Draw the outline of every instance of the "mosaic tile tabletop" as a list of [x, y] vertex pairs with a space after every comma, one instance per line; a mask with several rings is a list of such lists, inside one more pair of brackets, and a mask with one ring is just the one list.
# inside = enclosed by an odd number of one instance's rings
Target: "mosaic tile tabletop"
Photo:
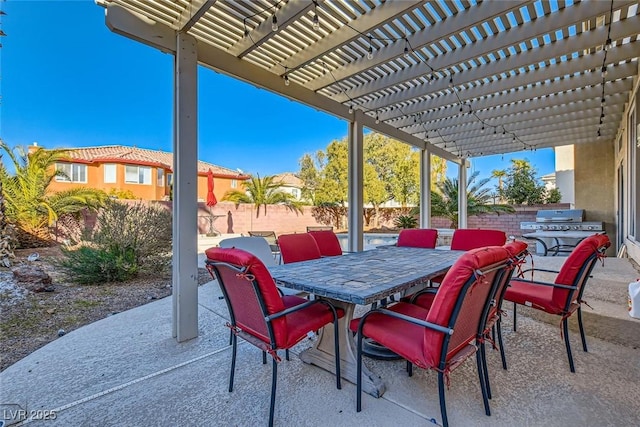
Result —
[[301, 262], [268, 267], [278, 285], [287, 287], [342, 301], [364, 305], [370, 304], [417, 284], [425, 282], [449, 269], [464, 252], [391, 246], [387, 246], [372, 250]]

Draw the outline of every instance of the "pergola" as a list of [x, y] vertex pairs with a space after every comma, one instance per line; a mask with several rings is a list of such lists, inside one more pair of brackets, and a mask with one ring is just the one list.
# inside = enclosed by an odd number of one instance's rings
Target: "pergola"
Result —
[[106, 24], [112, 31], [175, 55], [174, 222], [174, 335], [180, 342], [197, 336], [196, 228], [192, 226], [196, 217], [197, 107], [197, 65], [202, 65], [347, 120], [349, 127], [349, 232], [350, 250], [362, 250], [362, 214], [363, 126], [422, 149], [421, 224], [429, 225], [429, 167], [432, 154], [459, 164], [461, 226], [466, 225], [466, 158], [565, 145], [607, 141], [612, 144], [619, 134], [623, 116], [638, 75], [638, 57], [640, 53], [638, 1], [618, 0], [547, 1], [513, 0], [353, 1], [337, 0], [95, 0], [106, 9]]

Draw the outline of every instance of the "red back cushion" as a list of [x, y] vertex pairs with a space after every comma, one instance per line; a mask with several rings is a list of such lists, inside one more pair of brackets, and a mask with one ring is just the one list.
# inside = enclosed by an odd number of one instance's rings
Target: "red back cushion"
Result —
[[[489, 295], [490, 287], [496, 272], [492, 272], [485, 277], [480, 277], [475, 284], [469, 287], [466, 294], [462, 294], [465, 285], [470, 278], [474, 277], [476, 271], [497, 263], [505, 261], [510, 257], [508, 251], [502, 247], [487, 247], [469, 251], [461, 256], [446, 274], [437, 292], [426, 319], [429, 322], [448, 327], [455, 307], [459, 298], [473, 298], [472, 304], [464, 304], [453, 327], [455, 331], [448, 349], [448, 354], [452, 354], [475, 337], [479, 324], [482, 307]], [[443, 334], [426, 328], [423, 343], [425, 360], [429, 365], [437, 367], [439, 363], [444, 338]], [[462, 329], [457, 327], [463, 325]]]
[[[269, 343], [270, 341], [264, 316], [251, 281], [257, 282], [258, 288], [264, 302], [267, 314], [272, 314], [284, 310], [284, 304], [273, 279], [263, 263], [252, 254], [243, 250], [234, 248], [209, 248], [205, 252], [208, 259], [215, 262], [227, 263], [239, 268], [246, 267], [247, 269], [243, 275], [230, 268], [220, 265], [216, 266], [221, 278], [220, 286], [224, 288], [232, 308], [236, 323], [241, 329]], [[286, 342], [286, 318], [282, 317], [272, 322], [276, 343]]]
[[435, 248], [438, 235], [437, 229], [405, 229], [400, 231], [397, 243], [397, 246], [425, 248]]
[[[578, 277], [581, 270], [588, 262], [595, 262], [596, 257], [590, 258], [597, 253], [599, 249], [606, 249], [611, 245], [608, 236], [604, 234], [598, 234], [586, 238], [579, 243], [567, 258], [563, 264], [561, 269], [555, 280], [555, 284], [572, 285], [576, 284], [579, 288], [586, 282], [589, 266], [584, 270], [582, 270], [582, 276]], [[552, 299], [560, 307], [564, 306], [569, 295], [570, 290], [558, 288], [554, 288]], [[572, 296], [577, 294], [578, 290], [571, 292]]]
[[506, 240], [506, 235], [503, 231], [486, 229], [456, 229], [453, 234], [451, 246], [451, 250], [462, 250], [466, 251], [487, 246], [501, 246], [505, 244]]
[[522, 241], [513, 241], [504, 245], [504, 247], [509, 253], [511, 258], [513, 258], [521, 254], [528, 249], [528, 244]]
[[299, 234], [294, 234], [282, 235], [278, 238], [278, 242], [280, 249], [283, 263], [287, 263], [298, 262], [308, 260], [317, 259], [321, 257], [320, 250], [314, 238], [309, 233], [301, 233]]
[[342, 255], [342, 249], [339, 241], [337, 237], [333, 231], [329, 230], [320, 230], [316, 231], [309, 231], [308, 234], [312, 236], [318, 246], [319, 249], [322, 256], [337, 256]]

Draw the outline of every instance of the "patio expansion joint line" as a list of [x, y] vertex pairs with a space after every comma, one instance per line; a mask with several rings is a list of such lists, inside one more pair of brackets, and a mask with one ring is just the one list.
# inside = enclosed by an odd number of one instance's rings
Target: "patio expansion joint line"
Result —
[[[223, 352], [231, 348], [231, 346], [227, 346], [178, 364], [127, 382], [94, 394], [56, 408], [51, 411], [58, 414], [63, 411], [84, 403], [94, 400], [105, 395], [110, 394], [141, 382], [161, 375], [202, 360], [206, 358]], [[16, 426], [20, 426], [28, 424], [35, 420], [36, 421], [41, 421], [31, 417], [14, 425]], [[244, 344], [244, 342], [239, 342], [238, 345]]]

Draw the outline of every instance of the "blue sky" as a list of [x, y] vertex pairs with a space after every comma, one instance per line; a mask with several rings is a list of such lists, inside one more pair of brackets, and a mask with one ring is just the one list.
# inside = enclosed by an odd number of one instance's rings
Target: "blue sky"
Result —
[[[63, 1], [37, 1], [9, 0], [0, 4], [7, 15], [2, 16], [2, 29], [8, 35], [0, 40], [1, 91], [0, 136], [9, 146], [38, 144], [47, 148], [59, 148], [119, 144], [166, 151], [172, 151], [173, 57], [142, 44], [110, 32], [104, 22], [104, 9], [89, 0]], [[343, 138], [347, 133], [347, 122], [204, 68], [199, 70], [199, 158], [217, 165], [263, 175], [298, 170], [298, 161], [303, 154], [325, 148], [332, 140]], [[541, 175], [554, 171], [553, 152], [548, 150], [472, 159], [472, 168], [487, 177], [493, 169], [509, 168], [511, 158], [529, 159]]]

